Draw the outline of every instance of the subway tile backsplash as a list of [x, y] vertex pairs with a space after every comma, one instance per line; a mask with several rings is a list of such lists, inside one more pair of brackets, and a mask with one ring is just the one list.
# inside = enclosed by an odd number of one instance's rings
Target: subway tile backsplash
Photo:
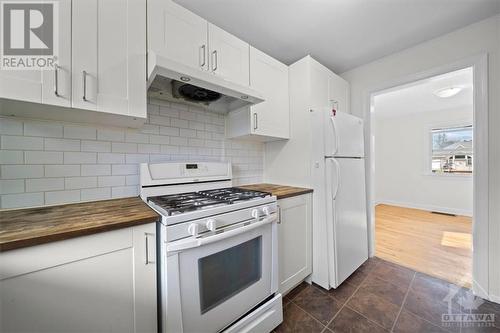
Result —
[[263, 143], [225, 139], [225, 116], [219, 114], [177, 104], [151, 101], [148, 107], [148, 122], [139, 129], [118, 128], [16, 118], [0, 117], [0, 208], [14, 208], [57, 204], [133, 196], [139, 195], [139, 188], [138, 164], [144, 162], [157, 162], [178, 160], [231, 161], [233, 166], [233, 181], [235, 185], [262, 181], [263, 163]]

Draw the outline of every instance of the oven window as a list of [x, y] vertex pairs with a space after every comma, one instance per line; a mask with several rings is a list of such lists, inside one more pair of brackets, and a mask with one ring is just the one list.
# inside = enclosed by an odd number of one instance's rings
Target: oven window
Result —
[[202, 315], [203, 314], [259, 280], [262, 275], [262, 236], [258, 237], [220, 252], [198, 259], [199, 282], [201, 311]]

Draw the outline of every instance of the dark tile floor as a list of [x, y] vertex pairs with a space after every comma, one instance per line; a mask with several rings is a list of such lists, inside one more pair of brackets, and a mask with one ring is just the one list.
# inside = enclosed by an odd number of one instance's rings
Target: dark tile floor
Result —
[[[275, 333], [290, 332], [358, 333], [368, 332], [372, 333], [385, 332], [483, 332], [500, 333], [500, 305], [486, 301], [473, 296], [470, 290], [383, 260], [375, 257], [370, 259], [364, 264], [337, 289], [327, 291], [315, 285], [301, 284], [283, 298], [284, 322], [275, 329]], [[483, 321], [469, 322], [473, 318], [478, 318], [482, 314]], [[457, 319], [447, 322], [446, 318]]]

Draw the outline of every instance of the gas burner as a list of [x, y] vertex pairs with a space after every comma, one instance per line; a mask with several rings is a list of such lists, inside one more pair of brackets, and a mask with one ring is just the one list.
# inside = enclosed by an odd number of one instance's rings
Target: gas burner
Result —
[[243, 189], [239, 188], [232, 187], [230, 188], [226, 188], [210, 190], [203, 191], [197, 192], [199, 193], [208, 196], [208, 197], [225, 201], [232, 203], [240, 201], [250, 200], [256, 198], [261, 198], [265, 197], [270, 196], [270, 193]]
[[226, 188], [202, 191], [150, 197], [149, 196], [148, 201], [162, 208], [170, 216], [198, 210], [211, 208], [259, 198], [269, 197], [271, 193], [257, 191], [247, 190], [232, 187], [234, 188]]

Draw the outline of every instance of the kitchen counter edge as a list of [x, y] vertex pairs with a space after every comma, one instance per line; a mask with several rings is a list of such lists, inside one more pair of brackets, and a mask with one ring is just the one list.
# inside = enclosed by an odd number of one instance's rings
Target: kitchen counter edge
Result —
[[59, 241], [109, 231], [160, 221], [160, 216], [138, 197], [125, 198], [88, 202], [30, 208], [13, 209], [0, 211], [0, 253], [7, 251]]
[[240, 188], [259, 191], [271, 193], [272, 195], [276, 196], [278, 200], [292, 197], [307, 194], [313, 192], [313, 189], [300, 187], [291, 186], [266, 183], [260, 183], [258, 184], [251, 184], [238, 186], [236, 187]]

